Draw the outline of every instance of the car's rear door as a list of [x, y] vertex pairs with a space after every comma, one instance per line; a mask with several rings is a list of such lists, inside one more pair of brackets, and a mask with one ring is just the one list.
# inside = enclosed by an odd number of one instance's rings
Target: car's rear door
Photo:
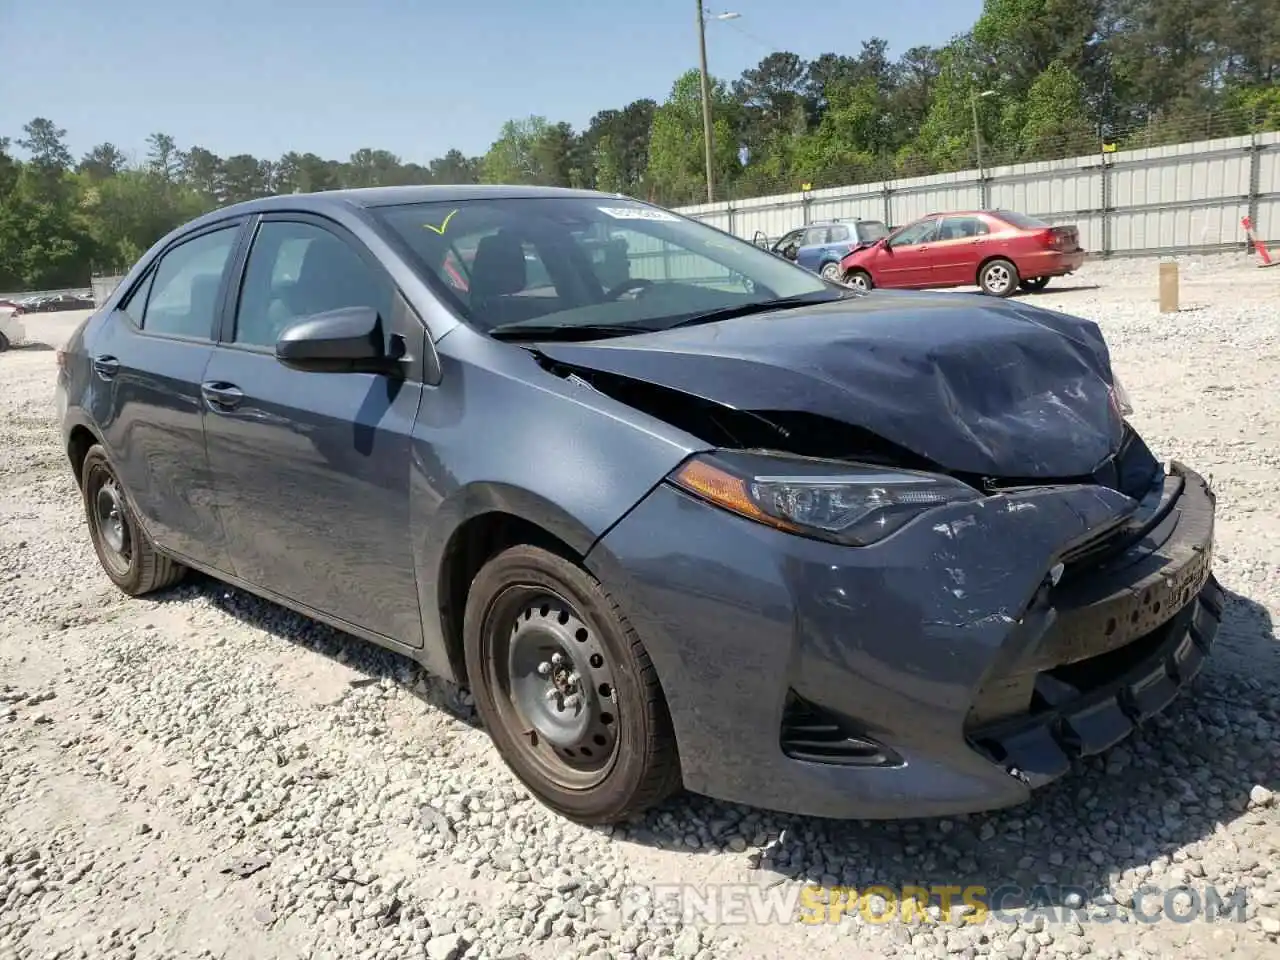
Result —
[[984, 220], [976, 216], [947, 216], [942, 219], [938, 239], [932, 246], [935, 257], [933, 269], [933, 281], [940, 285], [971, 285], [977, 282], [978, 267], [989, 245], [987, 239], [989, 230]]
[[231, 220], [183, 237], [162, 252], [85, 344], [92, 370], [90, 391], [86, 403], [103, 436], [108, 455], [151, 536], [163, 548], [218, 571], [229, 572], [227, 555], [214, 500], [204, 440], [200, 386], [213, 352], [213, 342], [244, 220]]
[[281, 365], [273, 354], [278, 334], [295, 319], [344, 307], [369, 306], [378, 309], [387, 337], [403, 337], [411, 354], [422, 357], [426, 330], [409, 310], [386, 271], [361, 242], [331, 220], [304, 214], [271, 214], [255, 224], [236, 298], [229, 302], [220, 338], [204, 376], [202, 397], [207, 446], [235, 575], [250, 584], [406, 644], [421, 645], [422, 637], [410, 527], [410, 435], [423, 390], [420, 379], [401, 379], [379, 374], [299, 372]]

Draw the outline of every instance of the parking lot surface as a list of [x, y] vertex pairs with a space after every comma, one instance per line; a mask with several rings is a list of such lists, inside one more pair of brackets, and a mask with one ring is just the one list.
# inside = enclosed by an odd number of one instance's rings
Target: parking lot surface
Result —
[[[528, 798], [471, 721], [465, 697], [421, 674], [411, 663], [215, 582], [201, 579], [151, 600], [126, 600], [99, 570], [52, 415], [54, 348], [85, 314], [28, 317], [29, 343], [0, 356], [0, 957], [212, 957], [648, 958], [1071, 957], [1277, 957], [1280, 948], [1280, 655], [1274, 625], [1280, 610], [1280, 274], [1227, 256], [1181, 260], [1181, 311], [1159, 314], [1155, 261], [1096, 263], [1025, 301], [1098, 320], [1136, 410], [1133, 420], [1158, 456], [1180, 459], [1211, 478], [1219, 496], [1216, 571], [1229, 596], [1216, 654], [1193, 690], [1141, 733], [1011, 811], [942, 821], [839, 823], [786, 817], [685, 796], [627, 828], [587, 830], [562, 821]], [[905, 922], [876, 918], [907, 887], [1020, 891], [1084, 889], [1077, 916], [973, 913]], [[805, 909], [804, 885], [880, 890], [834, 917]], [[676, 883], [704, 896], [683, 914], [642, 903]], [[797, 914], [768, 919], [766, 903], [799, 905]]]

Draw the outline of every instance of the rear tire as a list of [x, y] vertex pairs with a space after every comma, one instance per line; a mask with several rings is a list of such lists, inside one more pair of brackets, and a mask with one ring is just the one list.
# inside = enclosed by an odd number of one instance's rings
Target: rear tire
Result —
[[533, 546], [515, 546], [497, 555], [482, 568], [471, 585], [464, 614], [463, 637], [467, 675], [479, 716], [499, 752], [513, 773], [542, 803], [568, 819], [587, 825], [618, 822], [660, 803], [680, 787], [680, 767], [672, 725], [655, 670], [639, 637], [611, 598], [591, 575], [564, 557]]
[[1037, 292], [1044, 289], [1049, 283], [1051, 278], [1047, 276], [1033, 277], [1022, 280], [1020, 284], [1021, 289], [1028, 292]]
[[848, 272], [845, 276], [845, 283], [854, 289], [863, 292], [868, 292], [874, 288], [874, 284], [870, 275], [864, 270], [856, 269]]
[[158, 552], [137, 520], [124, 489], [109, 462], [102, 446], [95, 444], [86, 454], [81, 470], [81, 491], [91, 538], [103, 570], [117, 587], [130, 596], [140, 596], [173, 586], [185, 577], [187, 568]]
[[986, 295], [1004, 298], [1009, 296], [1018, 288], [1019, 280], [1018, 272], [1014, 264], [1007, 259], [996, 258], [983, 265], [979, 272], [978, 279], [978, 284]]

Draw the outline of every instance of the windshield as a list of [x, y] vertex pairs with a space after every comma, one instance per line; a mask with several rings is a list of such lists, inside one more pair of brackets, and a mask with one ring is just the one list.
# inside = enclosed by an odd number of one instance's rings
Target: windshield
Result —
[[779, 300], [840, 298], [843, 292], [813, 274], [751, 244], [694, 221], [639, 202], [603, 196], [592, 197], [508, 198], [408, 204], [372, 208], [371, 213], [404, 241], [431, 283], [467, 323], [484, 332], [518, 325], [617, 329], [617, 333], [664, 329], [682, 321], [722, 311], [734, 311]]
[[1009, 211], [1000, 210], [995, 212], [995, 216], [1007, 223], [1020, 229], [1040, 229], [1050, 227], [1048, 223], [1020, 213]]

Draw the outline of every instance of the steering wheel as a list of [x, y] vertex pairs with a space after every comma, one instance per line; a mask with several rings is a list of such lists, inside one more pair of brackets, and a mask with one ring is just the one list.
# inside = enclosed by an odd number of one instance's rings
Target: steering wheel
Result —
[[609, 289], [604, 294], [606, 301], [612, 301], [616, 300], [623, 294], [630, 290], [636, 289], [641, 290], [646, 289], [653, 286], [653, 281], [646, 278], [629, 278]]

